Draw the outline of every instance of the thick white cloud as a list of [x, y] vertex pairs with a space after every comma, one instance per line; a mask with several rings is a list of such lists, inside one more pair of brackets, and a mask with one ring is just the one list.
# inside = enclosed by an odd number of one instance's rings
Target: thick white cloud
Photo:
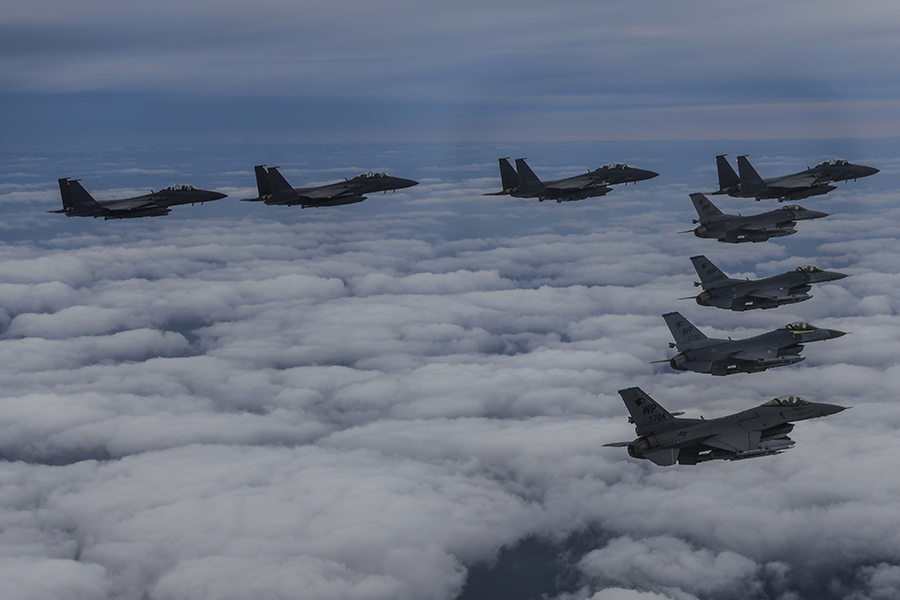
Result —
[[[675, 234], [690, 218], [688, 201], [668, 187], [616, 190], [618, 201], [565, 206], [512, 203], [462, 211], [438, 186], [416, 198], [377, 205], [381, 210], [285, 211], [265, 206], [257, 218], [78, 224], [84, 233], [0, 245], [0, 307], [3, 311], [0, 365], [0, 558], [0, 570], [17, 573], [15, 597], [150, 598], [293, 598], [435, 598], [452, 598], [462, 590], [470, 566], [487, 563], [528, 536], [557, 541], [594, 527], [600, 533], [585, 556], [571, 556], [584, 579], [572, 598], [627, 599], [738, 597], [738, 591], [806, 598], [818, 590], [806, 575], [841, 568], [840, 589], [868, 598], [887, 597], [900, 544], [900, 460], [897, 353], [900, 347], [892, 208], [881, 206], [854, 215], [842, 210], [823, 222], [836, 240], [810, 227], [788, 242], [736, 248]], [[799, 424], [793, 434], [798, 447], [776, 458], [661, 469], [601, 444], [634, 437], [616, 389], [638, 384], [672, 410], [717, 417], [789, 392], [855, 407], [834, 417]], [[854, 333], [841, 339], [809, 345], [803, 365], [721, 380], [649, 363], [672, 355], [661, 313], [678, 308], [709, 334], [745, 337], [800, 319]], [[840, 283], [818, 286], [810, 303], [737, 315], [678, 300], [695, 292], [689, 256], [702, 252], [738, 276], [767, 276], [810, 262], [854, 274]], [[492, 220], [499, 211], [505, 226], [495, 235], [459, 236], [446, 224], [463, 218]], [[856, 241], [868, 231], [880, 242]]]

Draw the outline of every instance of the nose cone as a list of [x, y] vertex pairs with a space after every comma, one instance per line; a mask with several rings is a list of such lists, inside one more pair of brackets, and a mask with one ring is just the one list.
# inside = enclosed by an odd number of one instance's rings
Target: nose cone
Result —
[[837, 272], [826, 271], [824, 274], [826, 275], [826, 281], [834, 281], [843, 279], [849, 276], [843, 273]]
[[825, 403], [816, 403], [816, 406], [821, 410], [821, 416], [827, 416], [841, 412], [847, 409], [846, 407]]
[[833, 339], [841, 337], [847, 334], [846, 333], [838, 330], [828, 329], [823, 330], [829, 335], [826, 339]]
[[636, 181], [641, 181], [651, 179], [656, 177], [660, 174], [649, 170], [639, 169], [634, 169], [635, 173], [634, 176]]
[[208, 193], [209, 195], [209, 200], [212, 201], [219, 200], [224, 198], [227, 197], [227, 194], [212, 191]]
[[865, 168], [864, 166], [864, 171], [863, 177], [872, 175], [876, 174], [880, 172], [879, 169], [873, 168], [875, 167], [870, 167], [866, 166]]
[[797, 213], [797, 218], [808, 219], [814, 219], [823, 218], [829, 216], [829, 213], [811, 210], [807, 210]]
[[411, 187], [418, 185], [419, 182], [413, 180], [401, 178], [395, 178], [395, 189], [403, 189]]

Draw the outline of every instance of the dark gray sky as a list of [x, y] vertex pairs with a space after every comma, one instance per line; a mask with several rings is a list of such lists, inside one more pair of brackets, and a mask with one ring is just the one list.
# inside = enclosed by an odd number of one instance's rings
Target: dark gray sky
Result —
[[576, 2], [356, 2], [301, 3], [269, 1], [255, 3], [181, 2], [169, 0], [136, 6], [101, 0], [75, 4], [52, 1], [7, 3], [0, 21], [0, 116], [6, 142], [29, 144], [42, 141], [118, 143], [122, 137], [203, 141], [477, 141], [828, 138], [897, 136], [899, 66], [895, 60], [900, 18], [893, 2], [862, 1], [719, 3], [646, 1]]

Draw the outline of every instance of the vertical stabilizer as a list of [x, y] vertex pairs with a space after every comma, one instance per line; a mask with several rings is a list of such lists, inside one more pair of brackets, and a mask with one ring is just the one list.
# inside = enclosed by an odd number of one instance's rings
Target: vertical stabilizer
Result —
[[739, 156], [737, 159], [739, 169], [741, 189], [743, 194], [756, 194], [765, 190], [767, 187], [765, 183], [745, 156]]
[[689, 195], [698, 214], [700, 223], [705, 223], [717, 220], [724, 217], [724, 213], [717, 207], [702, 193], [694, 193]]
[[724, 192], [741, 184], [740, 179], [725, 157], [727, 155], [717, 155], [716, 159], [719, 183], [719, 190]]
[[714, 288], [721, 285], [726, 284], [730, 281], [730, 278], [703, 255], [691, 257], [692, 262], [704, 289]]
[[[69, 180], [68, 183], [69, 192], [73, 208], [76, 210], [87, 210], [99, 208], [99, 205], [85, 189], [81, 185], [77, 180]], [[65, 201], [65, 193], [63, 196]]]
[[515, 160], [519, 187], [523, 189], [534, 188], [543, 188], [543, 184], [540, 180], [527, 164], [524, 158]]
[[65, 212], [71, 211], [74, 207], [72, 196], [68, 179], [59, 179], [58, 182], [60, 190], [63, 206]]
[[661, 425], [665, 425], [675, 421], [675, 417], [638, 387], [634, 387], [618, 391], [622, 398], [638, 431], [638, 435], [643, 435]]
[[267, 196], [271, 196], [271, 187], [269, 181], [269, 175], [264, 165], [254, 166], [258, 190], [259, 197], [262, 198]]
[[268, 169], [268, 180], [272, 197], [296, 197], [297, 194], [283, 176], [278, 172], [277, 167], [272, 167]]
[[675, 341], [676, 346], [679, 351], [683, 351], [702, 344], [709, 338], [678, 312], [673, 312], [662, 315]]
[[501, 176], [502, 188], [504, 192], [509, 192], [518, 186], [518, 175], [515, 169], [510, 164], [508, 161], [508, 157], [504, 158], [500, 158], [499, 161], [500, 172]]

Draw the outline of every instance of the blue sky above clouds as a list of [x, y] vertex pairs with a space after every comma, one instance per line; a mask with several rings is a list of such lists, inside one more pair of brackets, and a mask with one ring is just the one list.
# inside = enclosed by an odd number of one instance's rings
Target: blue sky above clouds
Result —
[[[132, 7], [101, 1], [87, 4], [13, 3], [0, 15], [0, 231], [0, 578], [6, 598], [173, 599], [313, 598], [350, 599], [552, 598], [558, 600], [757, 598], [891, 598], [900, 590], [898, 353], [900, 349], [897, 103], [897, 10], [890, 2], [768, 4], [738, 7], [693, 3], [331, 3], [327, 5], [162, 3]], [[855, 407], [836, 416], [798, 424], [795, 449], [776, 458], [661, 469], [600, 444], [634, 437], [616, 389], [638, 384], [670, 409], [713, 418], [789, 393]], [[776, 242], [734, 247], [680, 234], [694, 216], [687, 193], [715, 188], [715, 154], [748, 154], [763, 177], [792, 172], [836, 155], [880, 168], [882, 173], [802, 204], [834, 214]], [[661, 313], [679, 309], [709, 335], [745, 337], [800, 319], [853, 334], [809, 347], [800, 366], [717, 379], [649, 363], [672, 355]], [[809, 262], [853, 276], [818, 288], [807, 303], [736, 315], [677, 299], [695, 293], [690, 257], [701, 252], [734, 276], [765, 277]], [[618, 160], [660, 172], [661, 177], [590, 200], [560, 205], [480, 195], [498, 189], [497, 156], [527, 156], [537, 174], [549, 180]], [[253, 164], [277, 165], [295, 186], [324, 183], [373, 169], [416, 179], [420, 186], [338, 209], [304, 210], [236, 202], [254, 194]], [[107, 222], [44, 214], [59, 207], [58, 177], [77, 177], [98, 199], [134, 195], [179, 182], [224, 191], [230, 198], [200, 207], [176, 207], [168, 218]], [[774, 206], [729, 198], [722, 209], [746, 213]], [[523, 579], [517, 569], [539, 560], [544, 579]]]

